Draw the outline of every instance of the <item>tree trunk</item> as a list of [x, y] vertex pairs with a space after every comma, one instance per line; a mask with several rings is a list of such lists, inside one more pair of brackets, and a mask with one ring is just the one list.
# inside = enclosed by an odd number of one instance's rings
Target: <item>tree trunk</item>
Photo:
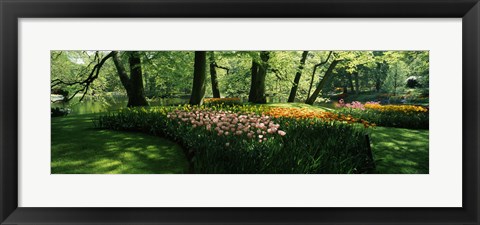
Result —
[[256, 83], [254, 91], [255, 91], [255, 98], [253, 102], [253, 103], [257, 103], [262, 104], [266, 103], [265, 86], [266, 72], [267, 74], [269, 56], [269, 52], [263, 51], [260, 53], [260, 57], [262, 62], [258, 64], [258, 68], [257, 75], [255, 81]]
[[147, 106], [148, 104], [145, 97], [143, 82], [143, 76], [142, 72], [141, 63], [140, 53], [136, 51], [129, 53], [130, 76], [130, 94], [128, 102], [127, 107], [142, 106]]
[[205, 93], [206, 68], [206, 52], [204, 51], [195, 51], [194, 73], [193, 84], [190, 100], [189, 104], [194, 105], [199, 105], [203, 104], [203, 101]]
[[380, 75], [382, 72], [382, 65], [381, 63], [377, 63], [377, 65], [375, 73], [375, 90], [377, 93], [380, 92], [381, 84], [381, 78], [380, 80], [381, 75]]
[[376, 92], [380, 92], [381, 85], [381, 81], [380, 78], [377, 78], [375, 84], [375, 88]]
[[334, 51], [329, 51], [329, 55], [327, 56], [326, 60], [319, 63], [315, 65], [314, 66], [311, 78], [308, 92], [307, 97], [307, 99], [310, 98], [311, 88], [312, 90], [315, 75], [317, 68], [327, 63], [331, 56], [333, 52]]
[[318, 67], [316, 66], [314, 66], [314, 67], [311, 78], [308, 91], [307, 95], [307, 99], [311, 97], [310, 96], [313, 85], [315, 74]]
[[355, 93], [358, 94], [359, 94], [359, 85], [360, 87], [359, 82], [359, 77], [358, 72], [356, 72], [352, 75], [354, 75], [355, 83]]
[[314, 103], [320, 92], [326, 85], [330, 80], [333, 74], [333, 70], [340, 61], [338, 60], [333, 60], [322, 79], [317, 86], [315, 90], [312, 94], [306, 101], [305, 103], [308, 104], [312, 105]]
[[248, 101], [250, 102], [254, 102], [256, 98], [256, 94], [257, 82], [258, 66], [259, 68], [257, 61], [256, 63], [255, 59], [252, 59], [251, 74], [251, 84]]
[[347, 72], [348, 83], [351, 90], [351, 93], [355, 93], [355, 90], [353, 82], [352, 74], [351, 74]]
[[218, 85], [218, 79], [216, 69], [216, 63], [215, 58], [213, 50], [211, 53], [210, 51], [210, 73], [211, 79], [212, 93], [214, 98], [221, 98], [220, 93]]
[[147, 106], [148, 104], [145, 97], [143, 85], [143, 81], [141, 65], [140, 52], [128, 52], [129, 59], [130, 73], [130, 78], [128, 75], [119, 57], [119, 53], [115, 51], [112, 57], [120, 79], [122, 84], [127, 92], [128, 100], [127, 107], [142, 106]]
[[398, 67], [396, 66], [394, 78], [394, 94], [392, 95], [396, 96], [397, 84]]
[[304, 66], [308, 53], [308, 51], [304, 51], [302, 55], [302, 57], [300, 61], [300, 64], [296, 73], [294, 80], [288, 100], [288, 102], [294, 102], [295, 100], [296, 94], [298, 87], [299, 82], [301, 77]]

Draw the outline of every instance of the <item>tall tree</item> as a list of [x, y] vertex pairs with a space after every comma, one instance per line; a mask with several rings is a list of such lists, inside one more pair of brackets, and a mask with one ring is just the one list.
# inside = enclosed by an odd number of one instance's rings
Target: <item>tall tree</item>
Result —
[[218, 77], [216, 69], [218, 68], [221, 69], [225, 70], [228, 75], [229, 69], [228, 67], [218, 65], [215, 58], [215, 52], [213, 51], [211, 51], [209, 55], [209, 59], [210, 63], [209, 67], [210, 67], [211, 84], [212, 88], [212, 93], [214, 98], [220, 98], [220, 92], [218, 82]]
[[[94, 66], [88, 74], [88, 77], [82, 80], [77, 80], [71, 81], [66, 77], [58, 77], [51, 80], [51, 87], [52, 91], [59, 91], [63, 93], [64, 97], [63, 101], [68, 102], [81, 92], [83, 92], [82, 97], [78, 100], [81, 102], [85, 97], [93, 82], [99, 78], [100, 71], [108, 59], [113, 56], [113, 52], [111, 52], [102, 58], [100, 58], [100, 52], [96, 51], [93, 59], [87, 66], [81, 69], [80, 74], [87, 73], [91, 65]], [[53, 67], [54, 63], [61, 55], [61, 52], [56, 54], [55, 58], [52, 58], [52, 73], [54, 73], [62, 75], [66, 72], [65, 67], [60, 65]], [[68, 91], [62, 90], [62, 88], [69, 87], [74, 89], [74, 93], [69, 97]], [[71, 61], [66, 52], [63, 56], [67, 61]], [[75, 61], [79, 61], [76, 58]], [[56, 71], [59, 69], [60, 67], [60, 71]], [[83, 62], [83, 59], [80, 60]]]
[[130, 77], [123, 65], [119, 56], [119, 52], [113, 50], [112, 57], [120, 79], [122, 84], [127, 92], [128, 100], [127, 107], [142, 106], [147, 106], [148, 104], [145, 97], [144, 91], [142, 70], [141, 63], [141, 56], [139, 51], [126, 52], [128, 59], [130, 70]]
[[250, 93], [249, 100], [254, 103], [259, 103], [261, 104], [266, 103], [265, 85], [265, 81], [268, 67], [268, 61], [270, 57], [270, 53], [268, 51], [264, 51], [260, 52], [260, 63], [252, 62], [252, 83]]
[[381, 88], [387, 74], [388, 68], [388, 64], [384, 63], [386, 62], [378, 63], [377, 61], [377, 65], [376, 69], [373, 74], [374, 74], [375, 84], [375, 88], [376, 92], [380, 92]]
[[390, 51], [384, 53], [384, 58], [388, 63], [389, 66], [387, 76], [385, 80], [384, 89], [396, 95], [403, 91], [404, 91], [406, 78], [409, 76], [412, 70], [409, 65], [416, 56], [411, 54], [414, 52], [402, 51]]
[[[79, 101], [82, 101], [94, 81], [98, 79], [101, 69], [109, 58], [113, 59], [119, 77], [123, 86], [127, 93], [128, 100], [127, 107], [140, 106], [144, 106], [148, 105], [144, 94], [141, 57], [140, 52], [126, 52], [130, 66], [130, 77], [127, 73], [117, 51], [113, 51], [109, 53], [102, 58], [100, 58], [101, 53], [97, 50], [94, 54], [94, 59], [86, 68], [93, 64], [94, 64], [93, 68], [86, 79], [79, 81], [67, 82], [60, 79], [53, 79], [50, 86], [53, 88], [59, 85], [70, 86], [79, 86], [72, 96], [65, 99], [67, 101], [71, 99], [80, 92], [84, 92]], [[86, 72], [83, 69], [81, 73]]]
[[[336, 66], [335, 71], [339, 74], [345, 74], [345, 77], [348, 84], [344, 86], [350, 86], [351, 92], [356, 93], [360, 92], [361, 84], [368, 86], [368, 78], [371, 77], [372, 71], [374, 71], [376, 66], [374, 62], [374, 56], [371, 51], [336, 51], [334, 54], [336, 60], [342, 61]], [[338, 79], [342, 79], [343, 75], [342, 77], [334, 77], [338, 80]]]
[[355, 94], [359, 94], [360, 83], [359, 82], [359, 72], [357, 71], [356, 70], [353, 74], [353, 75], [355, 82]]
[[322, 66], [327, 63], [331, 56], [333, 52], [334, 51], [329, 51], [329, 53], [326, 59], [317, 64], [315, 64], [313, 70], [312, 74], [308, 91], [307, 98], [307, 99], [310, 98], [311, 88], [312, 90], [315, 74], [316, 72], [318, 67]]
[[214, 51], [210, 52], [210, 73], [211, 79], [212, 93], [214, 98], [221, 98], [220, 93], [218, 85], [218, 79], [216, 69], [216, 64], [214, 52], [212, 52]]
[[373, 51], [374, 58], [376, 65], [374, 73], [373, 71], [376, 92], [380, 92], [381, 88], [382, 85], [387, 75], [388, 68], [388, 64], [384, 58], [384, 52], [380, 51]]
[[393, 76], [394, 83], [393, 88], [394, 88], [393, 93], [393, 94], [395, 97], [397, 93], [398, 81], [398, 65], [395, 66], [394, 78]]
[[294, 102], [295, 100], [296, 94], [298, 87], [298, 86], [306, 60], [308, 55], [308, 51], [305, 51], [302, 53], [302, 57], [300, 61], [300, 64], [297, 70], [292, 86], [288, 100], [288, 102]]
[[189, 104], [193, 105], [199, 105], [203, 104], [203, 101], [205, 93], [206, 70], [206, 52], [204, 51], [195, 51], [194, 64], [194, 70], [193, 85], [190, 100]]
[[328, 83], [332, 77], [333, 75], [333, 70], [340, 61], [341, 60], [334, 59], [336, 60], [333, 60], [329, 67], [325, 73], [325, 74], [321, 80], [318, 84], [315, 90], [312, 94], [306, 101], [305, 103], [308, 104], [312, 105], [314, 103], [320, 92]]
[[257, 83], [258, 65], [255, 58], [252, 59], [251, 72], [251, 82], [249, 96], [248, 101], [250, 102], [254, 102], [256, 99], [256, 95]]
[[348, 72], [345, 72], [348, 80], [348, 85], [350, 88], [352, 93], [355, 93], [355, 90], [353, 82], [352, 74]]

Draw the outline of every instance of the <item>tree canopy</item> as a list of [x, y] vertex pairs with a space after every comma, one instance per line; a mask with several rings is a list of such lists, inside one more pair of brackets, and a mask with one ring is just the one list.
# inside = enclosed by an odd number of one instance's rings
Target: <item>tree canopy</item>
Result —
[[52, 94], [62, 94], [67, 101], [75, 97], [82, 100], [85, 95], [98, 95], [111, 92], [129, 96], [128, 106], [147, 105], [150, 98], [183, 97], [191, 99], [191, 104], [201, 104], [204, 97], [230, 97], [241, 98], [256, 103], [264, 103], [272, 100], [286, 102], [305, 102], [313, 105], [321, 96], [326, 97], [339, 92], [348, 93], [375, 92], [388, 93], [394, 95], [415, 89], [428, 94], [429, 70], [429, 51], [219, 51], [211, 52], [175, 51], [51, 51], [51, 86]]

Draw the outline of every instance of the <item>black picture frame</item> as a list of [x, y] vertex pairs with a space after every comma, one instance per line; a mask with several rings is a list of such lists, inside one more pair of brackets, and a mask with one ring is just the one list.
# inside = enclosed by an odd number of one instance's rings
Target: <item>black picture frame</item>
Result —
[[[120, 0], [116, 1], [100, 0], [0, 0], [0, 13], [1, 17], [0, 34], [1, 47], [0, 56], [0, 216], [1, 224], [245, 224], [479, 224], [479, 170], [480, 160], [478, 152], [479, 142], [479, 106], [480, 3], [476, 0], [232, 0]], [[18, 18], [67, 18], [84, 17], [96, 18], [151, 17], [213, 17], [217, 18], [232, 17], [359, 17], [380, 18], [391, 17], [414, 18], [463, 18], [463, 73], [462, 77], [463, 87], [463, 207], [459, 208], [28, 208], [18, 207], [18, 158], [17, 154], [18, 142]], [[450, 79], [461, 79], [456, 76]]]

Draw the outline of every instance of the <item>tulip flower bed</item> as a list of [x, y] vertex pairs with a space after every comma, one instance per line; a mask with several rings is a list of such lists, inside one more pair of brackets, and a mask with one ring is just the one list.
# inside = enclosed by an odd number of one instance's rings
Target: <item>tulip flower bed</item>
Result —
[[298, 119], [319, 119], [325, 122], [332, 121], [339, 121], [344, 122], [350, 124], [357, 123], [361, 123], [365, 128], [370, 127], [374, 127], [375, 125], [365, 120], [352, 117], [352, 115], [348, 114], [341, 114], [330, 112], [320, 112], [309, 110], [304, 109], [290, 108], [275, 107], [265, 111], [265, 114], [278, 118], [282, 117]]
[[424, 107], [411, 105], [382, 105], [378, 102], [366, 102], [365, 104], [355, 101], [350, 103], [346, 103], [341, 99], [337, 105], [340, 113], [352, 115], [354, 117], [368, 121], [379, 126], [403, 128], [416, 129], [428, 129], [429, 125], [429, 116], [428, 109]]
[[247, 174], [254, 173], [259, 174], [328, 173], [365, 173], [370, 172], [373, 165], [366, 137], [367, 129], [360, 125], [340, 120], [316, 118], [297, 118], [268, 115], [272, 108], [260, 106], [239, 106], [197, 107], [183, 106], [176, 107], [140, 108], [128, 109], [98, 117], [94, 122], [96, 127], [109, 129], [146, 132], [168, 138], [182, 145], [195, 173], [218, 174], [222, 173], [235, 174]]

